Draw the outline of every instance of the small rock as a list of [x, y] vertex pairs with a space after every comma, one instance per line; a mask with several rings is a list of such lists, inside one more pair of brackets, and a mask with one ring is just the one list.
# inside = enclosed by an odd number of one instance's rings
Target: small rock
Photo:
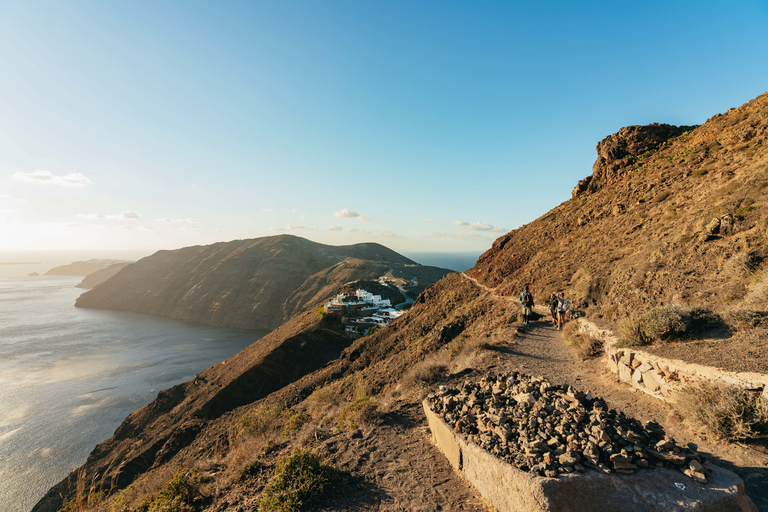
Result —
[[697, 472], [690, 469], [686, 469], [684, 472], [685, 475], [697, 482], [702, 484], [706, 484], [707, 482], [706, 476], [702, 473]]

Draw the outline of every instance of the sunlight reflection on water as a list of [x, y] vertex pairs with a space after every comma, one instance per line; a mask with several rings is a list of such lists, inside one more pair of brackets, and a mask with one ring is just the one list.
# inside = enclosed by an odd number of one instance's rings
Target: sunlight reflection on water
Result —
[[6, 512], [26, 512], [52, 486], [83, 462], [96, 444], [109, 437], [126, 416], [155, 397], [157, 391], [187, 380], [203, 369], [231, 356], [260, 337], [263, 332], [216, 328], [189, 324], [145, 315], [74, 308], [74, 301], [83, 290], [74, 288], [81, 278], [51, 277], [0, 278], [0, 461], [0, 502]]

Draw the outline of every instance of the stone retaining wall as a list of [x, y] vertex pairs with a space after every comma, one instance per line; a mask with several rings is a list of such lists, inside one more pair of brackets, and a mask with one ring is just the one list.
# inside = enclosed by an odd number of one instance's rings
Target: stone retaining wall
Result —
[[659, 468], [644, 470], [631, 475], [607, 474], [590, 471], [584, 474], [563, 474], [556, 478], [541, 477], [519, 470], [457, 434], [436, 414], [431, 410], [425, 400], [423, 407], [436, 445], [446, 456], [454, 468], [463, 475], [498, 512], [565, 512], [630, 511], [637, 512], [678, 511], [717, 512], [757, 512], [756, 507], [744, 492], [744, 484], [734, 473], [706, 463], [707, 469], [711, 472], [706, 485], [697, 483], [685, 477], [678, 471], [666, 468]]
[[661, 357], [633, 348], [619, 348], [615, 346], [618, 340], [611, 331], [598, 328], [595, 324], [580, 317], [578, 321], [580, 331], [603, 342], [605, 353], [604, 360], [609, 369], [618, 376], [620, 380], [656, 398], [669, 402], [674, 402], [676, 393], [688, 385], [704, 382], [724, 383], [750, 389], [762, 389], [764, 397], [768, 398], [768, 375], [744, 372], [732, 372]]

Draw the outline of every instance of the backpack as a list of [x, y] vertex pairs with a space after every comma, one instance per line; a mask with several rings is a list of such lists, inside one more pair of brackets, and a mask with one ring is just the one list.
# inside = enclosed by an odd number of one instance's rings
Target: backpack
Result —
[[564, 313], [568, 310], [570, 303], [567, 299], [563, 298], [559, 305], [559, 311]]
[[533, 298], [532, 294], [528, 291], [523, 291], [520, 296], [521, 303], [523, 307], [529, 307], [529, 308], [533, 306]]

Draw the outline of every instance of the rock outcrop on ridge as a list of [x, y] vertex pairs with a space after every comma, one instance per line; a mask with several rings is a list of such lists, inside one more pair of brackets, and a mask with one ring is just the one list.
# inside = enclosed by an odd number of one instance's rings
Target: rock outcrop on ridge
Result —
[[158, 252], [126, 267], [94, 289], [81, 295], [76, 302], [77, 307], [119, 310], [160, 315], [180, 320], [220, 326], [251, 329], [273, 329], [311, 305], [327, 299], [344, 283], [360, 279], [374, 279], [393, 269], [431, 276], [422, 285], [431, 284], [450, 271], [422, 266], [379, 244], [367, 243], [344, 246], [331, 246], [288, 235], [250, 239]]
[[[150, 480], [175, 468], [202, 468], [216, 480], [217, 491], [198, 510], [214, 511], [255, 506], [278, 457], [301, 445], [324, 449], [324, 454], [349, 461], [346, 487], [336, 500], [360, 491], [374, 496], [363, 508], [326, 503], [326, 510], [396, 510], [405, 508], [431, 510], [452, 506], [449, 492], [464, 485], [458, 476], [442, 472], [438, 483], [407, 470], [381, 476], [381, 467], [359, 475], [386, 428], [406, 444], [405, 457], [429, 442], [425, 436], [407, 437], [425, 426], [402, 406], [377, 424], [381, 429], [347, 434], [336, 418], [343, 404], [356, 404], [357, 390], [362, 388], [380, 403], [398, 401], [418, 408], [422, 396], [402, 395], [402, 382], [423, 363], [442, 355], [448, 362], [467, 343], [486, 344], [500, 333], [510, 333], [510, 319], [517, 310], [498, 295], [514, 297], [527, 281], [536, 295], [562, 289], [572, 300], [589, 304], [588, 317], [599, 313], [606, 321], [619, 320], [628, 313], [679, 300], [718, 307], [739, 304], [762, 305], [758, 295], [767, 291], [754, 277], [764, 276], [768, 227], [766, 192], [768, 185], [768, 93], [740, 107], [709, 119], [705, 124], [656, 144], [656, 149], [634, 155], [615, 174], [598, 173], [599, 188], [585, 189], [538, 219], [499, 238], [466, 275], [451, 273], [421, 293], [407, 313], [376, 333], [353, 341], [345, 338], [332, 314], [321, 319], [310, 310], [298, 315], [241, 353], [200, 373], [196, 378], [160, 393], [155, 401], [130, 415], [111, 438], [95, 448], [85, 465], [48, 492], [34, 511], [56, 511], [64, 499], [75, 495], [78, 480], [94, 484], [96, 490], [122, 489], [133, 482]], [[237, 452], [236, 424], [247, 414], [273, 404], [293, 413], [305, 412], [314, 422], [306, 434], [275, 438], [256, 452]], [[187, 248], [190, 263], [176, 269], [168, 253], [155, 255], [167, 263], [147, 278], [168, 287], [178, 278], [166, 278], [166, 273], [199, 274], [201, 268], [215, 268], [204, 248]], [[161, 309], [160, 298], [134, 290], [128, 277], [110, 283], [140, 264], [141, 260], [86, 295], [122, 288]], [[422, 481], [408, 504], [387, 502], [387, 492], [377, 492], [372, 482], [389, 482], [389, 490]], [[228, 295], [222, 294], [216, 309], [202, 308], [197, 318], [248, 316], [247, 309], [229, 310]], [[613, 460], [628, 464], [657, 463], [656, 455], [638, 457], [633, 442], [631, 451]], [[512, 335], [492, 351], [496, 361], [515, 349]], [[446, 376], [433, 366], [435, 380], [451, 378], [460, 383], [471, 367]], [[318, 282], [330, 282], [330, 275], [343, 269], [328, 265], [307, 274], [323, 273]], [[219, 287], [218, 280], [204, 279], [189, 294], [205, 296], [205, 286]], [[231, 257], [248, 261], [247, 243]], [[243, 459], [258, 469], [255, 476], [245, 472]], [[612, 460], [607, 452], [594, 454], [598, 463]], [[482, 503], [461, 502], [469, 510], [482, 510]], [[287, 310], [282, 304], [270, 313], [277, 319]], [[301, 292], [301, 297], [318, 299], [311, 288]], [[290, 274], [297, 291], [305, 280]], [[421, 472], [427, 473], [440, 464], [434, 459]], [[327, 407], [318, 411], [317, 401], [326, 396]], [[644, 130], [629, 130], [633, 137], [643, 137]], [[182, 292], [175, 301], [185, 304], [188, 299]], [[750, 488], [766, 493], [759, 481]], [[214, 253], [223, 243], [206, 249]], [[613, 168], [607, 160], [599, 168]], [[165, 315], [178, 310], [170, 305]], [[227, 463], [235, 468], [224, 474]]]

